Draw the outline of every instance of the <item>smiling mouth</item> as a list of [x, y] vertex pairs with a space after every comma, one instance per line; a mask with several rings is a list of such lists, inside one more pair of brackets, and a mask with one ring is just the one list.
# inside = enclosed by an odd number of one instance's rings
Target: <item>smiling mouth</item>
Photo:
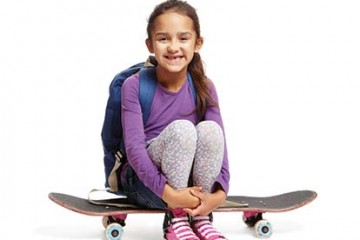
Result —
[[181, 62], [179, 61], [185, 57], [182, 56], [165, 56], [165, 57], [168, 61], [172, 63], [176, 63]]
[[164, 57], [170, 60], [179, 59], [184, 57], [182, 56], [171, 56], [168, 55]]

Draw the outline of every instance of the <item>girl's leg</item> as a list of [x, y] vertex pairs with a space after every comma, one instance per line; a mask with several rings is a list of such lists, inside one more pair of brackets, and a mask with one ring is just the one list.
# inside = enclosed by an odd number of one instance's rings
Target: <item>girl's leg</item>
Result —
[[[224, 152], [224, 136], [221, 128], [215, 121], [203, 121], [196, 126], [198, 138], [198, 142], [195, 156], [193, 173], [194, 185], [202, 187], [204, 192], [210, 193], [211, 192], [216, 179], [220, 172], [222, 164]], [[200, 240], [214, 240], [227, 239], [212, 226], [212, 215], [208, 216], [195, 216], [191, 224], [193, 231]]]
[[196, 127], [198, 139], [197, 147], [195, 155], [193, 174], [194, 185], [202, 187], [204, 192], [210, 193], [214, 184], [215, 180], [220, 172], [222, 164], [224, 152], [224, 137], [223, 132], [221, 128], [216, 122], [212, 121], [204, 121], [199, 123]]
[[[196, 128], [190, 121], [182, 120], [177, 120], [168, 125], [160, 134], [159, 136], [152, 140], [148, 148], [148, 153], [153, 161], [161, 170], [168, 180], [169, 185], [176, 189], [184, 188], [188, 186], [189, 179], [193, 162], [196, 147], [197, 137]], [[179, 208], [180, 209], [168, 209], [166, 212], [163, 225], [164, 235], [165, 239], [180, 239], [199, 240], [191, 228], [189, 218], [184, 210]]]
[[195, 126], [190, 121], [184, 120], [176, 120], [168, 125], [155, 139], [153, 139], [148, 147], [148, 152], [153, 162], [158, 166], [169, 181], [169, 185], [176, 189], [184, 188], [188, 186], [188, 182], [195, 153], [197, 138], [197, 134]]

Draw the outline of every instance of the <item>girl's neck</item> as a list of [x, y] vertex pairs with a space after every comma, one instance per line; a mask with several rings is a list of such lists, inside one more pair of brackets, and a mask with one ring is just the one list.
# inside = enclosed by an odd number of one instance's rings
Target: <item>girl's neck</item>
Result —
[[187, 79], [187, 73], [186, 69], [180, 72], [172, 73], [174, 72], [169, 72], [159, 67], [156, 67], [156, 71], [157, 81], [166, 89], [171, 92], [178, 92], [186, 81]]

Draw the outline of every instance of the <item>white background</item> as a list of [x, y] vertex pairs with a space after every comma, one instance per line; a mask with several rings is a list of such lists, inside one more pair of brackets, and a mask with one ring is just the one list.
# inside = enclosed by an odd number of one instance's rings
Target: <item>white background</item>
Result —
[[[201, 53], [209, 76], [217, 86], [226, 132], [232, 177], [230, 194], [245, 195], [271, 195], [293, 190], [308, 189], [316, 190], [320, 196], [310, 205], [292, 212], [266, 215], [273, 223], [275, 232], [272, 239], [359, 239], [357, 231], [358, 209], [352, 205], [359, 202], [358, 191], [359, 176], [357, 163], [360, 159], [360, 72], [360, 22], [359, 7], [355, 1], [314, 0], [294, 1], [281, 0], [267, 1], [212, 1], [188, 0], [198, 9], [205, 43]], [[102, 239], [103, 230], [99, 218], [80, 215], [61, 208], [48, 200], [47, 194], [52, 191], [63, 192], [85, 197], [90, 188], [103, 187], [104, 180], [100, 134], [108, 92], [108, 86], [114, 75], [123, 69], [146, 58], [148, 53], [145, 47], [146, 20], [157, 1], [152, 1], [41, 0], [23, 1], [17, 0], [0, 2], [0, 183], [1, 194], [0, 217], [0, 239]], [[161, 239], [162, 215], [130, 215], [124, 239]], [[253, 233], [242, 224], [240, 213], [215, 214], [215, 225], [230, 239], [254, 239]]]

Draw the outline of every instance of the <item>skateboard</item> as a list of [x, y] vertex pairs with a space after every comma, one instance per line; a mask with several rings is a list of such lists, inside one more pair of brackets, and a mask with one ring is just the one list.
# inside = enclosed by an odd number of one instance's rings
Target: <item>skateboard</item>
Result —
[[[268, 238], [272, 235], [273, 231], [271, 223], [263, 218], [263, 213], [273, 213], [290, 211], [301, 207], [313, 201], [317, 196], [316, 192], [308, 190], [300, 190], [267, 197], [239, 196], [229, 196], [223, 205], [214, 211], [217, 212], [243, 212], [243, 222], [249, 227], [253, 227], [257, 236], [261, 238]], [[102, 216], [105, 229], [105, 235], [107, 240], [121, 240], [126, 218], [128, 214], [135, 214], [164, 213], [165, 210], [145, 208], [130, 204], [125, 197], [112, 199], [98, 200], [85, 199], [73, 196], [67, 194], [51, 192], [48, 196], [52, 201], [65, 208], [81, 214], [92, 216]]]

